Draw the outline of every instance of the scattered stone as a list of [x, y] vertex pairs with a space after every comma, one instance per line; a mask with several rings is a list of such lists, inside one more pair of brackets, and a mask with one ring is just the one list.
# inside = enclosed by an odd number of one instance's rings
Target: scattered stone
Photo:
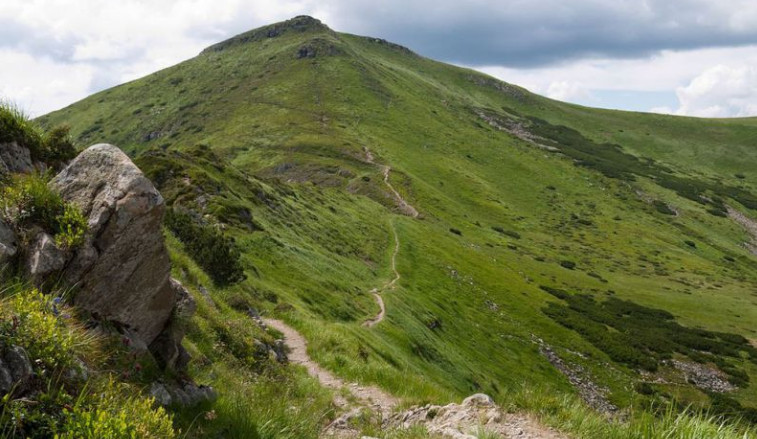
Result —
[[536, 339], [540, 346], [539, 350], [542, 355], [546, 357], [549, 362], [562, 373], [579, 392], [579, 394], [589, 406], [601, 412], [606, 413], [616, 412], [619, 408], [607, 400], [608, 389], [601, 387], [589, 378], [589, 373], [581, 366], [577, 364], [569, 364], [563, 361], [554, 351], [550, 346], [545, 343], [540, 339]]
[[212, 387], [203, 385], [197, 385], [191, 381], [187, 381], [182, 383], [168, 384], [157, 382], [153, 383], [150, 388], [150, 394], [159, 405], [166, 407], [170, 406], [191, 407], [208, 402], [213, 403], [217, 398], [217, 393]]
[[475, 439], [485, 433], [493, 436], [506, 438], [515, 437], [525, 439], [554, 439], [562, 437], [555, 432], [539, 425], [528, 418], [520, 415], [508, 414], [495, 404], [490, 396], [483, 394], [475, 394], [465, 399], [462, 404], [449, 404], [444, 406], [434, 405], [427, 405], [420, 407], [414, 407], [394, 415], [384, 423], [384, 427], [403, 429], [407, 429], [413, 426], [423, 426], [431, 436], [438, 435], [444, 438], [455, 439]]
[[670, 360], [669, 364], [683, 373], [685, 381], [690, 382], [699, 388], [708, 391], [722, 393], [734, 391], [738, 388], [730, 383], [727, 379], [726, 375], [721, 371], [702, 364], [691, 362], [687, 362], [676, 360]]

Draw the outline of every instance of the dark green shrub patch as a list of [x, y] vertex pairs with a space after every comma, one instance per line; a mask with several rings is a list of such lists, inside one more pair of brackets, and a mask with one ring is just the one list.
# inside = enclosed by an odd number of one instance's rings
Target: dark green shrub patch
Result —
[[232, 284], [246, 279], [240, 258], [240, 253], [233, 239], [214, 227], [200, 222], [187, 212], [176, 209], [168, 209], [165, 219], [165, 224], [185, 246], [187, 251], [198, 264], [205, 270], [215, 283], [221, 286]]
[[657, 211], [663, 214], [668, 215], [675, 216], [676, 212], [670, 208], [667, 204], [659, 200], [653, 200], [653, 205]]
[[[621, 145], [606, 143], [597, 143], [571, 128], [564, 126], [551, 124], [544, 120], [534, 117], [523, 117], [518, 123], [527, 121], [529, 132], [542, 138], [542, 143], [556, 148], [563, 154], [575, 160], [576, 165], [593, 169], [609, 177], [633, 182], [637, 176], [650, 178], [660, 186], [674, 191], [681, 196], [701, 204], [711, 206], [710, 213], [719, 217], [726, 211], [722, 197], [730, 198], [751, 209], [757, 209], [757, 197], [746, 189], [718, 182], [706, 181], [677, 175], [670, 169], [650, 159], [636, 157], [623, 151]], [[508, 119], [512, 119], [511, 115], [505, 116], [497, 114], [491, 116]], [[714, 198], [707, 194], [715, 194]]]
[[675, 354], [685, 355], [694, 361], [715, 364], [727, 375], [730, 382], [738, 386], [747, 386], [750, 377], [733, 363], [744, 355], [757, 365], [757, 351], [743, 336], [685, 327], [677, 323], [673, 315], [666, 311], [642, 306], [629, 301], [613, 298], [599, 302], [589, 295], [577, 294], [542, 285], [542, 290], [562, 300], [565, 304], [551, 303], [543, 309], [544, 313], [562, 325], [577, 332], [615, 361], [634, 367], [653, 371], [657, 369], [661, 360], [668, 359]]
[[521, 235], [517, 232], [510, 230], [504, 229], [503, 227], [499, 226], [492, 226], [492, 229], [498, 233], [502, 234], [503, 235], [508, 236], [514, 239], [520, 239]]

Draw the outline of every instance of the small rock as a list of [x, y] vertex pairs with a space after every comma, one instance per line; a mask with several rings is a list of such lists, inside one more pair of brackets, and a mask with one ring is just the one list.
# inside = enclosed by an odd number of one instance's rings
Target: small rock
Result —
[[17, 254], [17, 238], [11, 227], [3, 221], [0, 221], [0, 264], [6, 264]]
[[71, 368], [66, 371], [66, 377], [68, 381], [75, 382], [83, 383], [88, 381], [89, 375], [89, 370], [85, 363], [79, 359], [75, 359], [74, 363]]
[[5, 395], [12, 390], [14, 382], [10, 370], [2, 360], [0, 360], [0, 395]]
[[13, 380], [14, 384], [19, 384], [23, 385], [32, 376], [33, 372], [32, 365], [24, 348], [17, 346], [12, 346], [4, 353], [4, 359]]
[[44, 232], [40, 232], [36, 237], [29, 251], [29, 255], [27, 259], [27, 271], [33, 279], [38, 280], [46, 275], [63, 269], [66, 262], [66, 258], [65, 254], [55, 243], [53, 237]]
[[197, 304], [193, 297], [181, 283], [177, 280], [170, 278], [169, 281], [172, 288], [176, 295], [176, 303], [174, 307], [173, 315], [181, 319], [188, 319], [196, 313], [197, 308]]
[[172, 398], [164, 385], [155, 381], [151, 386], [149, 392], [150, 396], [154, 398], [155, 402], [162, 406], [167, 407], [172, 404]]
[[495, 404], [492, 398], [485, 394], [479, 393], [468, 397], [464, 399], [463, 404], [464, 406], [473, 407], [481, 406], [490, 407], [494, 406]]

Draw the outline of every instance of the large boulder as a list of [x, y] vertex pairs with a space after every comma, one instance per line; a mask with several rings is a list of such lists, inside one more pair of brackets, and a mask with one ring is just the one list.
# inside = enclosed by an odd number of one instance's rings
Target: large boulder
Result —
[[64, 270], [65, 279], [78, 287], [74, 300], [74, 304], [91, 312], [97, 317], [118, 323], [137, 334], [147, 344], [151, 344], [166, 326], [177, 300], [176, 290], [169, 281], [170, 261], [164, 242], [161, 225], [165, 210], [164, 200], [153, 185], [122, 151], [113, 145], [99, 144], [86, 149], [49, 183], [66, 201], [76, 204], [88, 219], [89, 228], [83, 246], [78, 249]]

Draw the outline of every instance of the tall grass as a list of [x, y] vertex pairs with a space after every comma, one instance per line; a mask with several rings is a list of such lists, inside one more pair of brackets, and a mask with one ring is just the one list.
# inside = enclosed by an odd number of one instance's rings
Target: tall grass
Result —
[[563, 432], [582, 438], [623, 439], [704, 439], [740, 439], [757, 437], [757, 429], [733, 419], [726, 421], [702, 411], [690, 412], [681, 412], [669, 407], [656, 413], [640, 410], [630, 410], [624, 419], [608, 417], [590, 408], [575, 396], [556, 393], [542, 388], [524, 387], [512, 394], [510, 401], [513, 407], [533, 414], [541, 421]]

